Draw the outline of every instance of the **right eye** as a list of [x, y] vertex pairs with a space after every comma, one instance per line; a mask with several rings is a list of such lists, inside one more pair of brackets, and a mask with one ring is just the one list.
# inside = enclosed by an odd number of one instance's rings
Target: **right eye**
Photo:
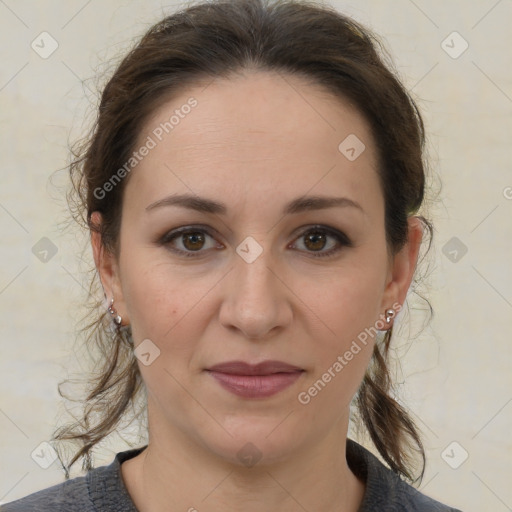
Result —
[[[205, 244], [207, 245], [208, 238], [214, 239], [207, 229], [199, 227], [189, 226], [184, 227], [173, 230], [164, 235], [160, 241], [160, 245], [164, 245], [177, 254], [189, 257], [195, 257], [199, 253], [203, 253], [210, 249], [215, 247], [212, 244], [204, 250]], [[176, 243], [180, 247], [176, 247]]]

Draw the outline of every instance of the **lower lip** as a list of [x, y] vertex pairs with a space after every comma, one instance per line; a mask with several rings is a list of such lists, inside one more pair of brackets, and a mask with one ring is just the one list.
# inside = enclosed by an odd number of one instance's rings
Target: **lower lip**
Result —
[[289, 373], [278, 373], [262, 376], [235, 375], [212, 371], [208, 372], [219, 382], [222, 387], [236, 395], [246, 398], [263, 398], [271, 396], [283, 390], [291, 385], [301, 376], [302, 372], [300, 371]]

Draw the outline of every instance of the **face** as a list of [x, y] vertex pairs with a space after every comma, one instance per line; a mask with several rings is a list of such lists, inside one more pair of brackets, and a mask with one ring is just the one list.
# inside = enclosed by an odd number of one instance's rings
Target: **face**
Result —
[[[250, 441], [267, 462], [281, 460], [320, 444], [346, 437], [349, 405], [363, 378], [375, 341], [360, 334], [372, 327], [382, 328], [382, 312], [405, 299], [417, 253], [417, 247], [408, 248], [395, 259], [388, 258], [384, 227], [384, 200], [377, 176], [377, 154], [368, 126], [360, 114], [347, 103], [296, 77], [258, 72], [191, 87], [155, 111], [142, 130], [137, 148], [155, 143], [130, 174], [124, 191], [119, 260], [101, 253], [99, 241], [94, 237], [95, 258], [106, 290], [126, 325], [130, 322], [136, 347], [144, 341], [145, 363], [138, 363], [147, 388], [151, 435], [174, 435], [222, 458], [240, 463], [239, 450]], [[234, 391], [255, 384], [255, 377], [238, 380], [228, 376], [229, 389], [208, 368], [234, 359], [252, 364], [278, 359], [303, 371], [260, 379], [260, 385], [271, 387], [269, 393], [243, 397]], [[338, 146], [353, 133], [366, 147], [354, 160], [352, 151], [342, 153]], [[186, 194], [197, 200], [171, 204], [160, 200]], [[344, 199], [332, 204], [303, 200], [307, 197]], [[197, 210], [201, 198], [219, 204]], [[161, 127], [175, 114], [172, 129]], [[278, 392], [271, 386], [286, 385]]]

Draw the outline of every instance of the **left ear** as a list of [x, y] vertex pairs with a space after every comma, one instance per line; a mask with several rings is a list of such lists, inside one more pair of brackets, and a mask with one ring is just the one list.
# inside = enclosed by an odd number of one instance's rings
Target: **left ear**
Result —
[[423, 235], [423, 225], [421, 221], [418, 217], [412, 216], [408, 218], [408, 241], [404, 246], [394, 257], [393, 261], [391, 262], [386, 286], [381, 304], [381, 313], [390, 308], [397, 302], [402, 308], [412, 280], [416, 266]]

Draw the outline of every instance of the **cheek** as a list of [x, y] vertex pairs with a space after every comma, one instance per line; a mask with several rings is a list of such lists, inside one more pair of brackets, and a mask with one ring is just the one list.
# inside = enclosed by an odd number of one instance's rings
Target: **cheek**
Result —
[[331, 348], [341, 349], [348, 343], [366, 329], [373, 327], [378, 319], [380, 302], [381, 298], [379, 291], [381, 280], [380, 276], [374, 271], [370, 271], [367, 267], [359, 269], [351, 266], [345, 270], [341, 270], [334, 278], [330, 278], [328, 283], [323, 283], [323, 287], [319, 285], [313, 294], [309, 296], [311, 301], [310, 305], [325, 326], [325, 338]]
[[[358, 262], [339, 270], [334, 278], [316, 281], [314, 293], [310, 295], [310, 304], [319, 319], [320, 330], [315, 341], [315, 358], [314, 371], [303, 388], [309, 398], [317, 400], [317, 405], [329, 409], [329, 404], [336, 403], [342, 408], [348, 405], [360, 385], [372, 355], [376, 330], [381, 325], [376, 325], [379, 315], [379, 308], [381, 297], [379, 293], [382, 280], [377, 261], [365, 262], [361, 257]], [[336, 407], [332, 414], [340, 410]]]
[[159, 345], [165, 339], [170, 337], [183, 321], [197, 299], [191, 288], [177, 272], [171, 272], [167, 266], [148, 261], [143, 262], [133, 253], [125, 262], [123, 270], [123, 292], [135, 340], [147, 338], [154, 339]]
[[375, 329], [377, 304], [374, 281], [367, 275], [358, 279], [354, 276], [340, 279], [336, 287], [331, 287], [330, 292], [326, 292], [317, 300], [318, 316], [324, 325], [315, 338], [313, 347], [314, 369], [302, 388], [302, 405], [310, 400], [318, 414], [335, 418], [348, 406], [360, 385], [373, 352]]
[[199, 275], [196, 269], [188, 273], [160, 258], [149, 259], [146, 254], [138, 254], [134, 250], [124, 262], [123, 291], [136, 345], [145, 339], [150, 339], [160, 350], [160, 356], [155, 362], [155, 366], [163, 365], [175, 375], [182, 375], [195, 366], [193, 361], [198, 349], [198, 344], [204, 336], [204, 332], [210, 322], [215, 311], [210, 300], [215, 294], [215, 285], [219, 286], [219, 275], [214, 272], [205, 272]]

